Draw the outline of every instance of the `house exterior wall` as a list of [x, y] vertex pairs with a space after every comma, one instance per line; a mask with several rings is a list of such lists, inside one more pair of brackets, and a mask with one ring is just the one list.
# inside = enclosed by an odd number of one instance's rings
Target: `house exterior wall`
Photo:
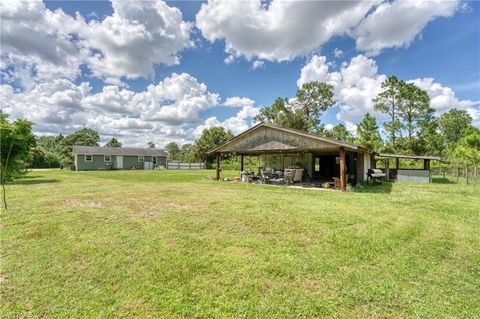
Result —
[[104, 156], [102, 155], [92, 155], [92, 162], [86, 162], [85, 159], [85, 155], [81, 154], [76, 154], [77, 159], [77, 163], [76, 170], [104, 170], [114, 168], [116, 167], [116, 161], [115, 156], [111, 156], [111, 162], [105, 162], [104, 160]]
[[[75, 164], [76, 170], [100, 170], [117, 169], [117, 155], [111, 155], [111, 162], [104, 162], [104, 155], [93, 155], [92, 154], [93, 158], [92, 162], [85, 162], [85, 154], [75, 154]], [[138, 169], [144, 169], [144, 163], [138, 161], [138, 156], [124, 155], [123, 158], [123, 169], [130, 169], [134, 167]], [[157, 156], [157, 166], [166, 166], [166, 156]], [[145, 156], [145, 162], [150, 162], [153, 160], [151, 156]]]

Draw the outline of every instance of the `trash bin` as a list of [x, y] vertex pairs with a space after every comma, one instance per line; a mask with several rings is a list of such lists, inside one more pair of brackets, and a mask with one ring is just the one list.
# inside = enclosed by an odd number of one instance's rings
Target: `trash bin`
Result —
[[63, 170], [64, 168], [64, 164], [60, 164], [60, 169]]

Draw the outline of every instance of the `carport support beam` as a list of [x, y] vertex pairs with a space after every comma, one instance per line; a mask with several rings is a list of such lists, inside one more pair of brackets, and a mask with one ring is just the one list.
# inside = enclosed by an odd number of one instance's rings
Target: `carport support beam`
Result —
[[241, 166], [240, 171], [243, 172], [244, 170], [244, 156], [245, 155], [241, 154]]
[[340, 163], [340, 187], [342, 191], [346, 189], [345, 170], [345, 151], [343, 147], [341, 147], [339, 151]]
[[219, 181], [220, 179], [220, 155], [218, 152], [216, 155], [216, 180]]

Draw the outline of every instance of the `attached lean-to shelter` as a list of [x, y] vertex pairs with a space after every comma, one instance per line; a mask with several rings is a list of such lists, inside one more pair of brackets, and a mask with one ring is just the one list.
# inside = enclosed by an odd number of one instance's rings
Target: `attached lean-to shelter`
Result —
[[167, 153], [162, 149], [133, 148], [115, 147], [102, 147], [80, 146], [74, 146], [73, 150], [75, 170], [97, 170], [120, 169], [152, 169], [159, 166], [165, 167], [167, 162]]
[[[386, 175], [386, 179], [402, 182], [406, 182], [427, 183], [431, 182], [431, 160], [439, 161], [442, 159], [437, 156], [410, 155], [400, 154], [376, 153], [372, 157], [373, 167], [377, 167], [377, 162], [383, 162], [383, 169]], [[402, 168], [400, 164], [400, 160], [407, 160], [413, 162], [419, 162], [422, 164], [414, 166], [415, 168], [410, 167], [408, 168]], [[390, 160], [395, 160], [395, 165], [390, 166]]]
[[209, 152], [216, 155], [217, 165], [216, 178], [220, 179], [221, 159], [224, 155], [241, 156], [241, 171], [244, 170], [243, 160], [244, 156], [257, 156], [259, 168], [263, 170], [284, 171], [291, 167], [300, 167], [304, 170], [304, 174], [311, 185], [320, 184], [335, 179], [339, 180], [339, 187], [345, 190], [347, 183], [354, 184], [365, 181], [367, 177], [367, 172], [370, 167], [370, 150], [361, 146], [334, 139], [323, 137], [297, 130], [266, 123], [261, 123], [255, 126], [231, 139]]

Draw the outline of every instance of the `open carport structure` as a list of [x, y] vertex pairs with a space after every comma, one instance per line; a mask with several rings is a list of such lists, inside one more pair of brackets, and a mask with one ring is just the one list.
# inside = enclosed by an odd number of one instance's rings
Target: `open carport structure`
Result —
[[293, 167], [303, 169], [305, 178], [311, 183], [319, 184], [336, 180], [339, 188], [345, 190], [347, 183], [354, 184], [365, 181], [367, 172], [370, 167], [370, 150], [361, 146], [339, 140], [323, 137], [297, 130], [266, 123], [261, 123], [255, 126], [231, 139], [209, 152], [209, 154], [215, 154], [217, 163], [216, 180], [220, 179], [221, 165], [221, 158], [226, 155], [241, 156], [241, 171], [244, 170], [243, 160], [244, 156], [257, 156], [259, 170], [271, 170], [275, 172], [281, 172]]

